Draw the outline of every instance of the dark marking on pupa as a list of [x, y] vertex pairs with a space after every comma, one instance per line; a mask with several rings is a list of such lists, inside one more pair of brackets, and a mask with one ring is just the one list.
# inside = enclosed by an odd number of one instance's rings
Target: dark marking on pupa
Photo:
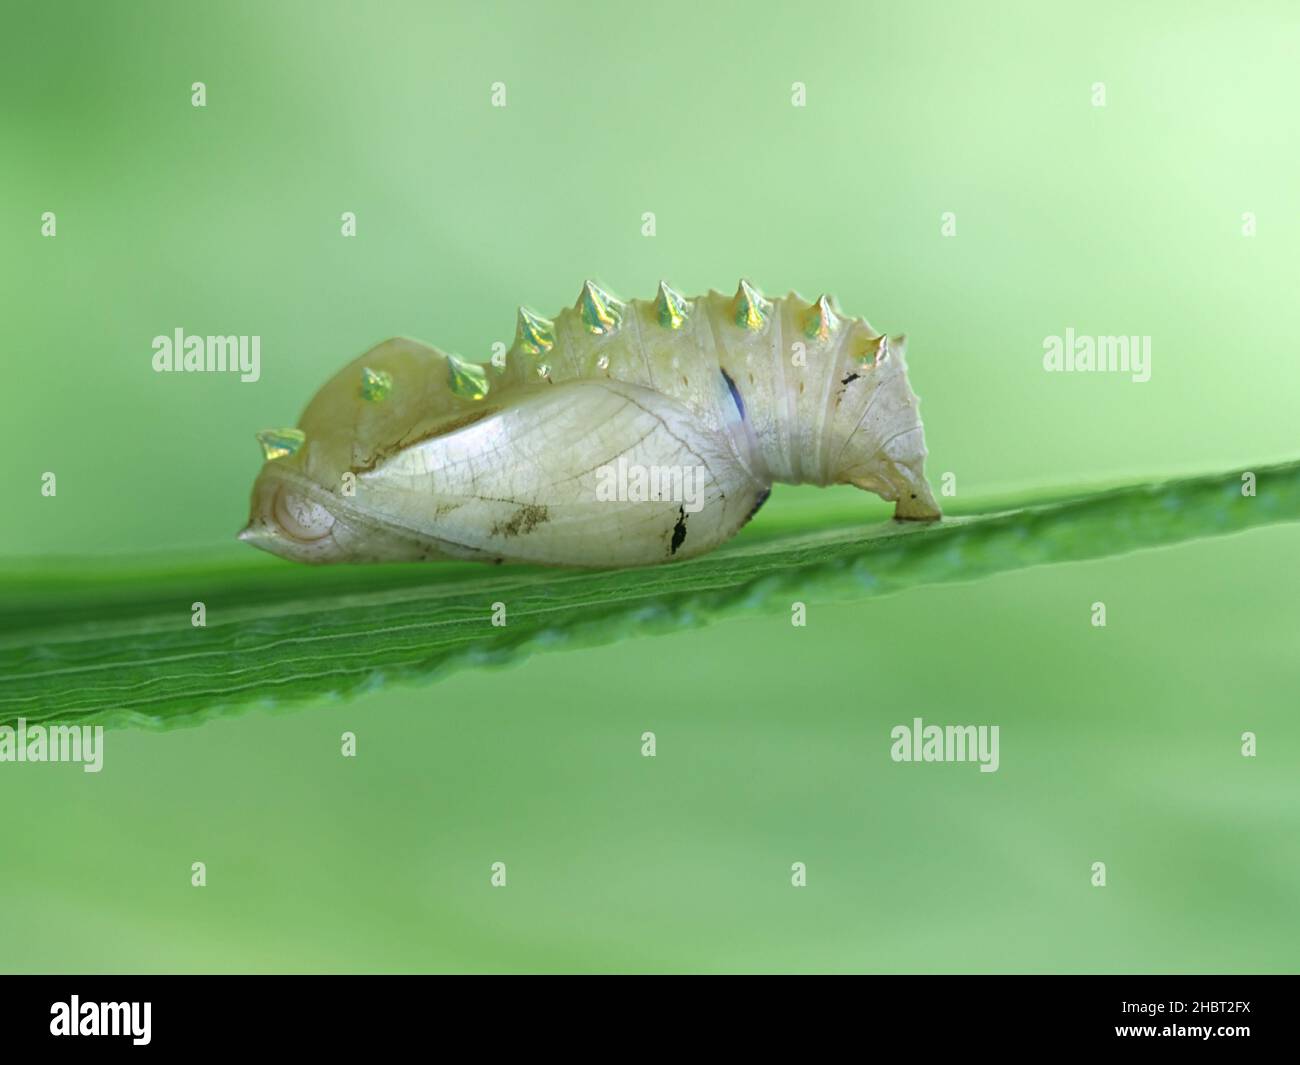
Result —
[[771, 488], [766, 488], [757, 498], [751, 510], [744, 520], [742, 525], [748, 523], [767, 501], [771, 494]]
[[674, 556], [685, 540], [687, 531], [686, 526], [686, 515], [683, 507], [679, 507], [679, 516], [676, 524], [673, 530], [670, 548], [670, 554]]
[[733, 380], [725, 369], [721, 369], [721, 373], [728, 388], [741, 420], [744, 421], [745, 417], [745, 407], [741, 396]]
[[446, 501], [438, 503], [435, 507], [433, 518], [436, 519], [444, 517], [465, 505], [465, 501]]
[[840, 381], [840, 386], [836, 393], [836, 404], [838, 405], [842, 400], [847, 387], [853, 382], [860, 379], [861, 375], [855, 372], [851, 371]]
[[479, 409], [466, 412], [440, 422], [419, 432], [412, 431], [399, 439], [374, 451], [371, 455], [356, 460], [351, 467], [354, 473], [363, 473], [372, 471], [400, 451], [437, 436], [446, 435], [467, 427], [497, 412], [496, 407], [484, 407]]
[[529, 533], [539, 525], [549, 520], [547, 506], [534, 504], [523, 504], [506, 522], [494, 524], [490, 530], [490, 535], [511, 537]]

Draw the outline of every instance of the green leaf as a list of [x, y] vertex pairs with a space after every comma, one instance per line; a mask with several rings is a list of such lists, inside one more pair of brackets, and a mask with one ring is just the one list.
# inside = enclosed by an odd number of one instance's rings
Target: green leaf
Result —
[[[309, 568], [254, 554], [164, 563], [11, 564], [0, 579], [0, 724], [17, 721], [173, 726], [248, 707], [354, 693], [394, 681], [429, 680], [457, 667], [501, 663], [541, 649], [599, 644], [759, 610], [788, 610], [792, 599], [821, 601], [860, 598], [936, 582], [967, 580], [1032, 565], [1094, 558], [1300, 518], [1300, 462], [1257, 469], [1257, 496], [1243, 496], [1240, 472], [1098, 491], [1031, 505], [1018, 503], [929, 524], [853, 522], [858, 494], [844, 493], [840, 513], [821, 511], [816, 529], [761, 517], [737, 540], [712, 554], [682, 563], [635, 570], [583, 572], [470, 564], [434, 564]], [[207, 627], [191, 625], [191, 603], [205, 603]], [[506, 604], [507, 625], [492, 626], [492, 604]]]

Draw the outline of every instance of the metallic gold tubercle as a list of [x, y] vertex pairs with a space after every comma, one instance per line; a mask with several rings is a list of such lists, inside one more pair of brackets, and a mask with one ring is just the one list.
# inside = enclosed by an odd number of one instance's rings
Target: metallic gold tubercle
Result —
[[762, 331], [773, 306], [771, 302], [764, 299], [761, 293], [746, 281], [742, 279], [734, 301], [734, 320], [737, 326], [755, 332]]
[[887, 335], [882, 335], [875, 339], [873, 346], [869, 348], [862, 355], [860, 361], [863, 366], [869, 369], [879, 365], [887, 360], [890, 354], [889, 339]]
[[385, 399], [391, 391], [393, 383], [392, 374], [386, 371], [376, 370], [369, 367], [363, 367], [361, 378], [360, 393], [363, 399], [369, 402], [379, 402]]
[[615, 297], [601, 289], [588, 279], [584, 284], [578, 300], [577, 307], [584, 326], [589, 332], [598, 335], [610, 335], [619, 329], [623, 320], [624, 304]]
[[521, 306], [518, 313], [517, 340], [521, 350], [532, 356], [539, 356], [551, 350], [555, 343], [554, 322], [526, 308]]
[[691, 307], [685, 298], [661, 280], [655, 304], [657, 320], [661, 327], [672, 330], [680, 329], [687, 321]]
[[449, 374], [449, 385], [452, 392], [459, 397], [476, 401], [484, 399], [489, 389], [488, 379], [483, 366], [463, 360], [456, 356], [448, 354], [447, 359]]
[[262, 449], [265, 459], [269, 461], [294, 455], [299, 451], [306, 439], [304, 431], [294, 428], [264, 430], [257, 433], [256, 437]]
[[830, 298], [823, 294], [809, 310], [804, 318], [803, 327], [804, 333], [807, 338], [826, 342], [840, 326], [840, 319], [833, 309]]

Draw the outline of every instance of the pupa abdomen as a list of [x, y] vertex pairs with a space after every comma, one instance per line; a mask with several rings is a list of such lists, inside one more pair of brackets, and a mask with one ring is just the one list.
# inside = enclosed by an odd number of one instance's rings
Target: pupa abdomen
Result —
[[915, 396], [907, 383], [904, 340], [880, 336], [864, 320], [841, 317], [827, 296], [810, 303], [793, 294], [770, 301], [745, 281], [733, 297], [716, 292], [691, 300], [662, 284], [654, 299], [623, 302], [588, 281], [575, 305], [551, 320], [521, 308], [514, 344], [500, 365], [477, 366], [411, 340], [394, 339], [377, 346], [335, 376], [310, 403], [297, 429], [262, 435], [274, 448], [255, 486], [251, 522], [241, 536], [274, 553], [310, 562], [459, 558], [585, 566], [644, 565], [699, 555], [731, 537], [765, 500], [772, 483], [855, 484], [896, 502], [896, 517], [930, 519], [939, 515], [924, 476], [925, 445]]

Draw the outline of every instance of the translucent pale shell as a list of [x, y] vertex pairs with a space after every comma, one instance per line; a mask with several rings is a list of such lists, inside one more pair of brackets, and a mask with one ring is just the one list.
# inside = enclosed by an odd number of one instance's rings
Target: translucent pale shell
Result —
[[329, 381], [310, 402], [295, 432], [304, 438], [293, 451], [278, 446], [254, 485], [251, 518], [241, 537], [278, 555], [309, 562], [469, 558], [582, 566], [644, 565], [698, 556], [728, 539], [754, 514], [775, 483], [852, 484], [896, 502], [896, 517], [927, 520], [940, 515], [924, 475], [925, 443], [916, 397], [908, 384], [905, 339], [880, 335], [865, 320], [843, 317], [828, 296], [811, 302], [793, 294], [770, 300], [746, 281], [733, 293], [686, 298], [663, 283], [652, 299], [625, 302], [589, 281], [573, 306], [550, 319], [521, 308], [514, 345], [494, 372], [413, 340], [394, 338], [371, 349]]

